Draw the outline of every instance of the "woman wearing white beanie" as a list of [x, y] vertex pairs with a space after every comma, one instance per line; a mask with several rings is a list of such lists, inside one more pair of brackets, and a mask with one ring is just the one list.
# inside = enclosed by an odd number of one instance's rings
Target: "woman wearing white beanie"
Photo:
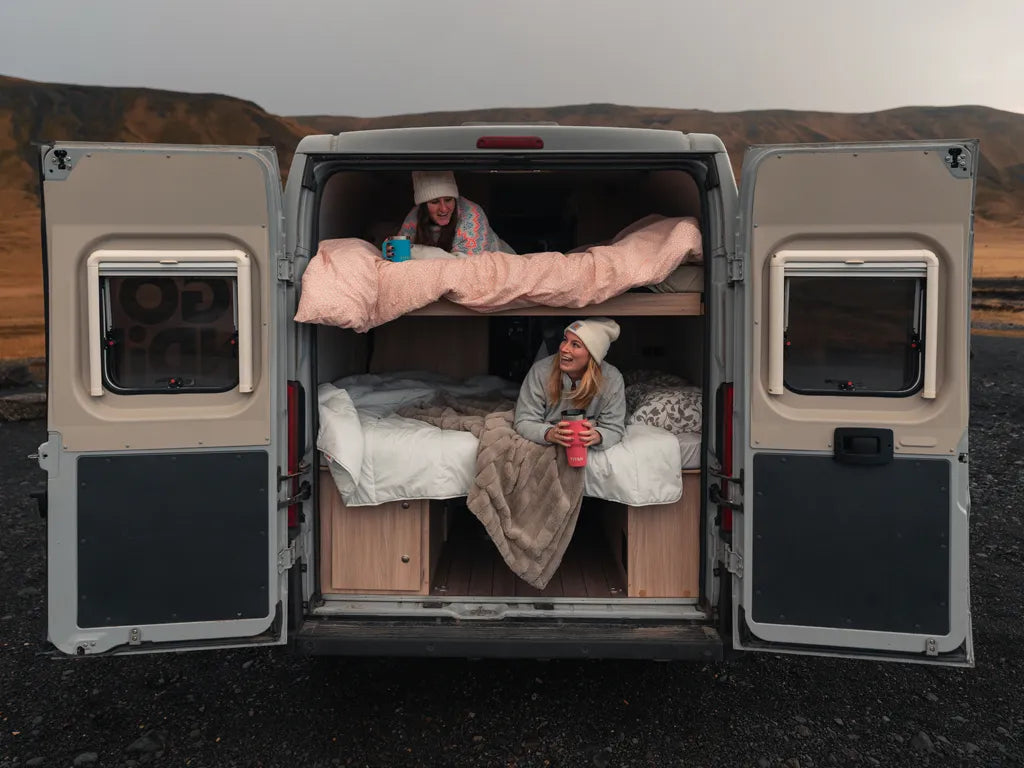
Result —
[[626, 404], [623, 378], [619, 370], [604, 360], [611, 343], [620, 336], [619, 324], [608, 318], [590, 318], [576, 321], [567, 326], [557, 354], [541, 359], [532, 366], [521, 387], [515, 413], [514, 427], [519, 434], [535, 443], [568, 446], [574, 436], [567, 423], [560, 418], [562, 410], [579, 409], [585, 412], [585, 428], [579, 435], [588, 448], [607, 448], [619, 442], [625, 430]]
[[489, 251], [514, 252], [492, 229], [482, 208], [466, 198], [461, 197], [452, 171], [424, 171], [412, 173], [415, 206], [406, 217], [398, 234], [409, 237], [413, 244], [433, 246], [447, 252], [468, 254]]

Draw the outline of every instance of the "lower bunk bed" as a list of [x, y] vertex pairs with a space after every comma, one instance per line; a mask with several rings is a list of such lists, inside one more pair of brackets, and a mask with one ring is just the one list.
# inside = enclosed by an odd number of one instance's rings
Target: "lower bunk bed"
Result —
[[408, 416], [409, 407], [444, 396], [472, 402], [515, 397], [514, 384], [489, 375], [458, 382], [435, 374], [356, 375], [319, 388], [320, 426], [317, 443], [322, 461], [319, 481], [321, 594], [413, 595], [438, 597], [571, 598], [697, 598], [699, 589], [700, 483], [700, 392], [672, 376], [641, 374], [627, 380], [628, 423], [623, 441], [607, 450], [592, 451], [584, 474], [582, 503], [568, 547], [547, 583], [538, 589], [509, 569], [484, 526], [466, 508], [465, 498], [472, 484], [479, 440], [468, 432], [441, 428]]
[[365, 506], [346, 506], [327, 467], [320, 471], [320, 578], [322, 595], [413, 595], [442, 597], [569, 598], [697, 598], [699, 588], [700, 470], [686, 470], [681, 473], [682, 496], [669, 504], [637, 506], [585, 498], [575, 535], [552, 580], [540, 591], [512, 573], [480, 526], [468, 518], [459, 500], [412, 499]]

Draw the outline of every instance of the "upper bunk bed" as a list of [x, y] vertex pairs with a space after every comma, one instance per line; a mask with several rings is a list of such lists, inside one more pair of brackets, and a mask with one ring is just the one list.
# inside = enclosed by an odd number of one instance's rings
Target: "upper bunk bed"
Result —
[[694, 178], [684, 170], [646, 170], [459, 173], [459, 194], [484, 207], [493, 228], [516, 250], [516, 254], [477, 253], [462, 259], [431, 258], [400, 263], [387, 262], [379, 256], [382, 240], [395, 233], [411, 207], [409, 173], [340, 171], [324, 182], [317, 225], [319, 248], [302, 276], [298, 321], [338, 326], [363, 332], [402, 316], [555, 316], [567, 313], [612, 316], [703, 315], [703, 253], [700, 226], [702, 197]]

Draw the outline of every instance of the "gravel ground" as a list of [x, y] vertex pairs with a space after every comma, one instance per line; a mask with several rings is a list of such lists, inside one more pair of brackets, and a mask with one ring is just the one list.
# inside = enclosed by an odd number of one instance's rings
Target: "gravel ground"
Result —
[[976, 336], [972, 396], [972, 582], [977, 668], [970, 670], [752, 654], [724, 664], [346, 659], [307, 659], [278, 648], [102, 659], [52, 659], [43, 655], [44, 528], [26, 495], [42, 477], [25, 458], [43, 440], [43, 422], [0, 423], [0, 636], [0, 766], [131, 766], [147, 763], [184, 766], [753, 766], [1024, 766], [1024, 619], [1022, 615], [1022, 455], [1019, 448], [1024, 432], [1024, 339]]

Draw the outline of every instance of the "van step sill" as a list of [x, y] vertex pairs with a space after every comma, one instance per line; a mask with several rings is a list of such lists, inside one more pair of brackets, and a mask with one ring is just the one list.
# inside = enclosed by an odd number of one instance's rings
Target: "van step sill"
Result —
[[708, 625], [673, 622], [507, 620], [490, 622], [469, 622], [426, 620], [382, 620], [306, 619], [292, 636], [295, 651], [310, 655], [460, 657], [526, 658], [594, 658], [722, 660], [723, 644], [718, 632]]

